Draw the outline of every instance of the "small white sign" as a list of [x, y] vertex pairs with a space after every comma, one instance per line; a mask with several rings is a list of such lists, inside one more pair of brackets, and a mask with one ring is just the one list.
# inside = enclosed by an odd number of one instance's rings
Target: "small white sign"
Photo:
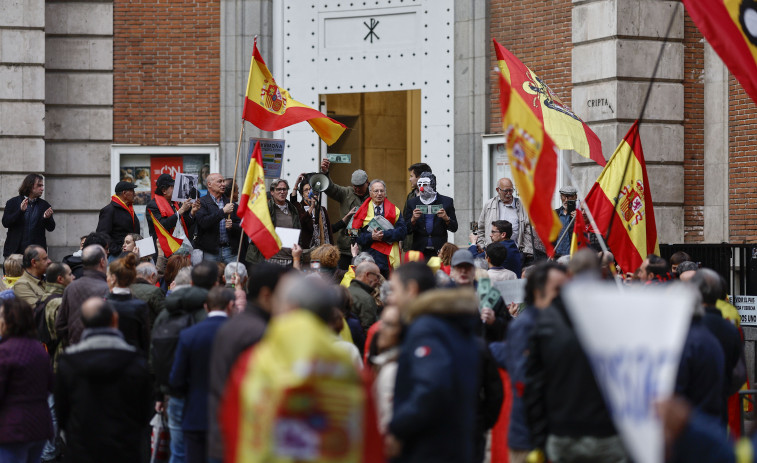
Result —
[[737, 308], [740, 316], [740, 326], [757, 326], [757, 296], [747, 296], [729, 296], [729, 302]]
[[141, 240], [136, 241], [136, 247], [138, 248], [140, 257], [144, 257], [152, 255], [156, 253], [155, 244], [152, 238], [148, 237]]
[[286, 228], [280, 227], [276, 227], [275, 231], [279, 237], [283, 248], [292, 248], [294, 244], [299, 243], [300, 229]]
[[506, 304], [514, 303], [522, 303], [525, 299], [525, 287], [526, 279], [515, 279], [517, 280], [492, 281], [492, 285], [500, 292], [502, 297]]

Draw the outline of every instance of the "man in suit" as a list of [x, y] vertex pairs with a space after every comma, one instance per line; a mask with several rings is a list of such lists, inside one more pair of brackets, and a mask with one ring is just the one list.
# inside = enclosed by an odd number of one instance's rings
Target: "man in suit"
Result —
[[205, 305], [208, 315], [206, 319], [181, 331], [170, 376], [170, 384], [172, 388], [185, 394], [182, 424], [182, 429], [184, 436], [186, 462], [191, 463], [207, 461], [208, 404], [210, 360], [214, 339], [217, 332], [227, 319], [234, 307], [235, 295], [233, 291], [227, 288], [215, 287], [209, 291]]
[[8, 231], [2, 255], [6, 257], [12, 254], [23, 254], [26, 248], [33, 244], [41, 246], [47, 251], [45, 230], [52, 232], [55, 228], [55, 222], [53, 218], [53, 211], [49, 203], [40, 198], [44, 190], [44, 178], [38, 174], [30, 174], [25, 177], [18, 191], [20, 195], [10, 199], [6, 203], [2, 218], [2, 224]]
[[204, 254], [204, 259], [229, 263], [235, 260], [236, 249], [231, 248], [231, 242], [232, 236], [238, 236], [241, 232], [241, 228], [238, 224], [234, 224], [230, 216], [234, 211], [234, 205], [224, 196], [225, 188], [225, 181], [222, 175], [218, 173], [212, 173], [207, 178], [208, 194], [199, 199], [200, 207], [195, 215], [196, 233], [195, 248], [202, 250]]
[[[436, 192], [436, 177], [430, 172], [423, 172], [417, 181], [419, 195], [408, 200], [404, 213], [404, 217], [407, 224], [408, 234], [413, 234], [411, 250], [421, 251], [427, 259], [437, 255], [440, 249], [448, 240], [448, 231], [455, 233], [458, 228], [455, 212], [453, 199]], [[425, 214], [417, 207], [421, 205], [429, 206], [440, 205], [441, 209], [435, 214]]]
[[109, 247], [109, 262], [120, 256], [122, 250], [125, 237], [129, 234], [141, 234], [139, 220], [136, 216], [133, 205], [136, 185], [133, 183], [125, 181], [121, 181], [116, 184], [115, 193], [111, 198], [111, 202], [100, 210], [98, 223], [96, 231], [106, 233], [111, 239]]
[[[384, 181], [377, 179], [371, 182], [369, 186], [370, 198], [363, 203], [353, 217], [353, 227], [359, 230], [357, 241], [363, 251], [371, 255], [385, 278], [389, 277], [390, 266], [396, 268], [400, 263], [399, 243], [406, 237], [406, 227], [400, 210], [387, 199], [387, 189]], [[369, 229], [372, 220], [379, 215], [388, 221], [393, 227], [385, 230], [377, 228]]]

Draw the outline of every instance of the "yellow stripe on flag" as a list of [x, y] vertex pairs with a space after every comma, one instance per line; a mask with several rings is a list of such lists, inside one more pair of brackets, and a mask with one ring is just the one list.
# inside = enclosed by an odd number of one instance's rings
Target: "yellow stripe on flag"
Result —
[[[166, 258], [170, 257], [175, 252], [181, 247], [183, 240], [173, 237], [160, 223], [150, 211], [150, 216], [160, 245]], [[177, 225], [181, 227], [181, 224]]]

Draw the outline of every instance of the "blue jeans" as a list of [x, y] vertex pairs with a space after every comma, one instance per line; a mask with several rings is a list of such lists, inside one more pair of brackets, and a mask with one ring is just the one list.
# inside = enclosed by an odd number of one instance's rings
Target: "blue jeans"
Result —
[[218, 262], [222, 262], [227, 264], [236, 261], [236, 256], [233, 252], [230, 247], [219, 247], [219, 254], [212, 254], [205, 252], [203, 256], [203, 260]]
[[54, 397], [51, 393], [48, 397], [48, 403], [51, 412], [53, 429], [53, 436], [51, 440], [45, 442], [42, 454], [42, 459], [47, 460], [53, 460], [59, 455], [59, 450], [57, 445], [58, 425], [54, 407]]
[[42, 450], [45, 444], [44, 440], [40, 441], [30, 442], [23, 443], [5, 444], [0, 445], [0, 462], [7, 463], [39, 463], [41, 458]]
[[185, 448], [183, 434], [181, 427], [183, 415], [183, 411], [185, 399], [183, 398], [169, 397], [167, 409], [168, 425], [170, 436], [170, 448], [171, 454], [169, 463], [185, 463]]

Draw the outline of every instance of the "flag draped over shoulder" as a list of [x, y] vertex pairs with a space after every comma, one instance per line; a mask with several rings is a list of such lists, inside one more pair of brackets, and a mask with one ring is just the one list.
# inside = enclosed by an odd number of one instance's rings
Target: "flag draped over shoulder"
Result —
[[288, 91], [278, 86], [261, 56], [255, 42], [254, 46], [244, 104], [243, 118], [262, 130], [267, 131], [276, 131], [300, 122], [307, 121], [323, 141], [330, 145], [337, 141], [345, 130], [345, 126], [320, 112], [293, 99]]
[[540, 122], [517, 91], [507, 81], [500, 73], [500, 97], [505, 143], [514, 181], [532, 224], [543, 244], [548, 255], [554, 255], [554, 249], [551, 243], [556, 240], [563, 225], [551, 205], [551, 201], [555, 188], [557, 172], [557, 148]]
[[606, 241], [616, 260], [623, 272], [633, 272], [639, 267], [646, 256], [653, 253], [659, 255], [659, 247], [651, 193], [639, 133], [639, 122], [636, 121], [619, 145], [585, 199], [585, 203], [592, 213], [600, 232], [606, 237]]
[[595, 133], [567, 106], [560, 99], [548, 86], [514, 55], [503, 46], [493, 39], [496, 54], [500, 71], [505, 78], [527, 104], [530, 109], [542, 123], [546, 132], [558, 147], [566, 150], [570, 149], [585, 157], [593, 160], [601, 166], [606, 164], [602, 151], [601, 142]]
[[150, 216], [153, 223], [155, 232], [157, 236], [158, 242], [166, 258], [170, 257], [176, 250], [178, 250], [183, 242], [183, 240], [173, 237], [160, 223], [150, 211]]
[[262, 153], [259, 142], [256, 143], [241, 194], [237, 215], [241, 218], [241, 226], [264, 257], [268, 259], [277, 253], [282, 247], [281, 241], [276, 233], [272, 222], [268, 205], [262, 160]]
[[683, 0], [685, 7], [693, 21], [702, 34], [721, 58], [731, 73], [736, 77], [752, 100], [757, 102], [757, 3], [750, 0]]

